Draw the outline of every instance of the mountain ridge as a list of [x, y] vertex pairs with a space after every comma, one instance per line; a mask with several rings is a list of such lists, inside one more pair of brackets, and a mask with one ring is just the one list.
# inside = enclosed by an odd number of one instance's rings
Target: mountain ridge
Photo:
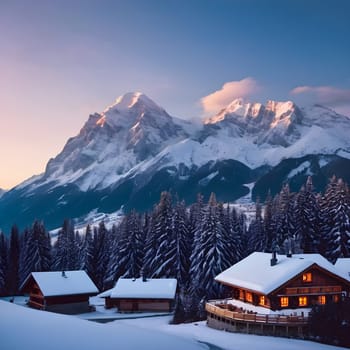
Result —
[[[0, 200], [0, 227], [8, 225], [8, 221], [25, 214], [26, 219], [31, 217], [27, 212], [40, 215], [34, 211], [42, 210], [41, 201], [52, 207], [45, 209], [44, 217], [70, 215], [69, 209], [80, 216], [94, 209], [115, 210], [133, 205], [145, 209], [158, 199], [159, 193], [164, 190], [176, 191], [188, 199], [193, 198], [193, 191], [203, 192], [218, 191], [225, 200], [234, 200], [248, 193], [245, 183], [257, 182], [261, 176], [266, 176], [258, 187], [263, 194], [266, 189], [268, 173], [286, 159], [314, 156], [313, 160], [300, 167], [302, 174], [314, 171], [307, 168], [307, 164], [322, 164], [317, 169], [322, 172], [322, 168], [339, 158], [345, 163], [350, 157], [350, 142], [346, 131], [350, 129], [350, 119], [320, 105], [302, 109], [291, 101], [281, 102], [269, 100], [266, 105], [246, 102], [242, 99], [234, 100], [216, 115], [199, 125], [172, 116], [145, 95], [138, 92], [124, 94], [102, 112], [91, 114], [78, 134], [68, 140], [62, 151], [48, 162], [44, 173], [24, 182], [2, 196]], [[73, 211], [71, 204], [73, 200], [80, 203], [81, 209]], [[38, 200], [37, 206], [31, 205], [30, 198]], [[290, 180], [299, 173], [290, 171], [293, 175]], [[326, 161], [327, 154], [333, 157]], [[15, 201], [22, 204], [15, 207]], [[6, 212], [12, 214], [6, 218]], [[282, 181], [289, 181], [288, 177]]]

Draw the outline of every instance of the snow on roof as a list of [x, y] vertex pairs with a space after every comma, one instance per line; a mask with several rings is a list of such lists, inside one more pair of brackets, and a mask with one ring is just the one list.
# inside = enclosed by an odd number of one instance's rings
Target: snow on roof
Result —
[[335, 264], [335, 267], [338, 271], [344, 275], [346, 279], [350, 281], [350, 258], [338, 258]]
[[65, 271], [64, 274], [60, 271], [40, 272], [33, 272], [29, 275], [27, 279], [22, 285], [25, 286], [31, 275], [38, 285], [40, 289], [44, 296], [72, 295], [79, 294], [95, 294], [99, 292], [97, 288], [85, 271], [80, 270], [78, 271]]
[[255, 252], [221, 273], [215, 279], [216, 281], [231, 285], [239, 286], [248, 289], [265, 294], [268, 294], [314, 264], [334, 274], [343, 279], [347, 278], [340, 272], [327, 260], [319, 254], [294, 254], [290, 259], [284, 255], [277, 255], [277, 263], [274, 267], [270, 265], [271, 253]]
[[174, 299], [176, 291], [177, 284], [177, 280], [172, 278], [165, 279], [148, 279], [144, 282], [142, 278], [134, 279], [120, 278], [116, 283], [115, 287], [100, 294], [97, 296], [104, 298], [104, 297], [119, 298], [143, 298], [166, 299]]

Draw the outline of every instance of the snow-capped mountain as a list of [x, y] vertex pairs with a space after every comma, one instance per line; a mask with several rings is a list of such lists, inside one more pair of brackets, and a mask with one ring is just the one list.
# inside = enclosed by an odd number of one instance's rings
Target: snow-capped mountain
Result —
[[0, 199], [2, 196], [6, 191], [0, 188]]
[[[315, 184], [322, 188], [333, 173], [350, 180], [350, 139], [347, 134], [350, 129], [350, 118], [318, 105], [306, 108], [300, 108], [290, 101], [284, 102], [269, 101], [265, 104], [245, 102], [242, 98], [235, 100], [217, 114], [199, 125], [170, 116], [165, 110], [142, 93], [129, 93], [118, 98], [114, 104], [101, 113], [95, 113], [90, 116], [78, 135], [68, 140], [61, 153], [49, 161], [44, 174], [32, 178], [3, 195], [0, 201], [0, 227], [6, 229], [14, 222], [30, 224], [34, 217], [43, 217], [49, 227], [59, 226], [64, 217], [83, 217], [93, 210], [111, 212], [123, 208], [148, 209], [158, 200], [161, 190], [171, 190], [189, 202], [195, 199], [198, 192], [208, 195], [213, 190], [221, 200], [232, 201], [247, 194], [253, 186], [253, 195], [265, 196], [269, 187], [277, 191], [284, 180], [299, 187], [307, 175], [315, 175]], [[255, 182], [255, 186], [244, 185]]]

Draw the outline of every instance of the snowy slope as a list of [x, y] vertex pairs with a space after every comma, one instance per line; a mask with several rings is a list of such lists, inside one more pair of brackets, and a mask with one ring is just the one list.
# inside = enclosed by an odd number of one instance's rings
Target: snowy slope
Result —
[[176, 350], [181, 349], [192, 350], [196, 349], [249, 350], [253, 349], [268, 350], [340, 350], [345, 348], [326, 345], [314, 342], [283, 338], [230, 333], [213, 329], [207, 327], [205, 322], [199, 322], [187, 324], [169, 325], [170, 317], [163, 317], [118, 320], [104, 325], [79, 319], [75, 317], [34, 310], [6, 302], [0, 300], [0, 336], [2, 349], [9, 350], [43, 349], [48, 350], [59, 350], [63, 349], [78, 350], [97, 350], [101, 349], [108, 350], [120, 349], [125, 350], [155, 350], [159, 349]]
[[121, 324], [100, 324], [79, 319], [75, 317], [34, 310], [2, 301], [0, 301], [0, 330], [1, 348], [5, 350], [19, 350], [34, 349], [57, 350], [67, 349], [74, 350], [100, 350], [98, 349], [111, 350], [119, 349], [128, 350], [135, 350], [142, 349], [149, 350], [166, 349], [171, 350], [186, 349], [190, 350], [207, 349], [205, 345], [176, 336], [160, 333], [155, 330], [145, 330], [139, 327]]

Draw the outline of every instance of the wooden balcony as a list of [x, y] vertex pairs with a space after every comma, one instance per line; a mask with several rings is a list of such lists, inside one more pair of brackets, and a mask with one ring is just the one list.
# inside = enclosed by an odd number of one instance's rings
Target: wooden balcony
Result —
[[339, 293], [343, 292], [341, 286], [314, 286], [310, 287], [302, 287], [286, 288], [286, 295], [310, 295], [327, 294]]
[[237, 311], [232, 311], [228, 309], [228, 304], [223, 304], [207, 302], [206, 305], [206, 311], [219, 317], [224, 318], [229, 320], [242, 321], [248, 323], [257, 323], [275, 325], [290, 325], [295, 326], [302, 325], [306, 325], [308, 321], [308, 318], [304, 316], [289, 316], [278, 314], [262, 314]]

